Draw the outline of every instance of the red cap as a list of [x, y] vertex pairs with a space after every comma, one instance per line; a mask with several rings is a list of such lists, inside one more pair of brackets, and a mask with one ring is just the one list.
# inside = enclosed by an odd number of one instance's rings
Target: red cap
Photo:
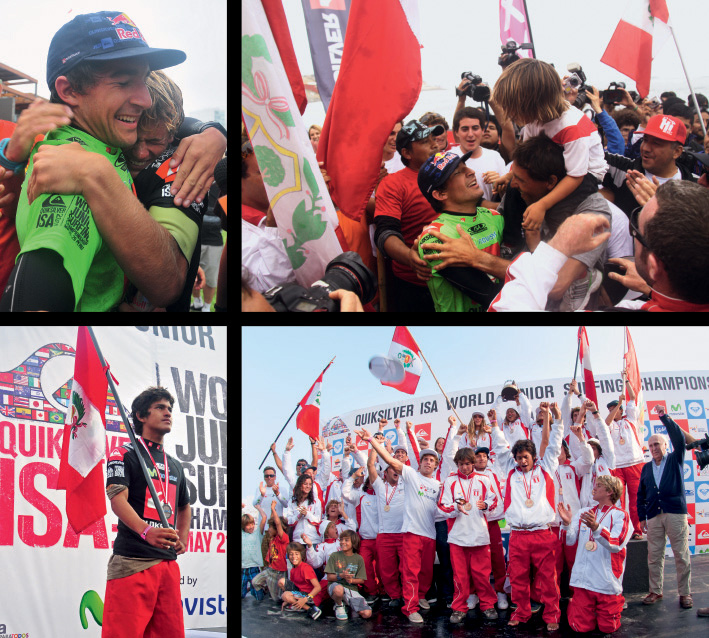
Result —
[[665, 115], [656, 115], [651, 117], [643, 133], [663, 140], [677, 142], [684, 144], [687, 135], [686, 128], [683, 122], [673, 116]]

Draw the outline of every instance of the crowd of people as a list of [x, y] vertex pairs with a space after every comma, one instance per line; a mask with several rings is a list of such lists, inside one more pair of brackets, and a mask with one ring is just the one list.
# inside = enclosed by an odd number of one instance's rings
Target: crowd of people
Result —
[[[242, 599], [249, 593], [261, 602], [266, 594], [286, 612], [306, 612], [315, 621], [331, 607], [337, 620], [348, 620], [349, 615], [369, 618], [375, 605], [399, 611], [410, 623], [421, 623], [433, 603], [450, 612], [449, 622], [459, 625], [476, 606], [485, 621], [494, 621], [506, 609], [509, 627], [528, 622], [543, 604], [542, 618], [549, 631], [559, 630], [562, 597], [568, 600], [568, 624], [574, 631], [611, 633], [619, 629], [624, 607], [623, 580], [628, 542], [647, 539], [651, 590], [642, 602], [650, 606], [663, 597], [664, 550], [669, 537], [677, 570], [679, 606], [692, 608], [687, 513], [683, 484], [685, 445], [694, 441], [658, 405], [657, 412], [671, 439], [655, 433], [648, 440], [651, 461], [645, 463], [633, 385], [608, 404], [605, 419], [594, 402], [582, 395], [574, 379], [561, 405], [542, 401], [535, 408], [523, 392], [517, 390], [513, 406], [506, 409], [501, 395], [488, 412], [474, 411], [468, 426], [450, 415], [447, 434], [431, 442], [416, 436], [411, 422], [394, 421], [397, 437], [392, 441], [383, 434], [389, 421], [380, 419], [374, 435], [364, 428], [353, 431], [368, 448], [365, 453], [346, 438], [339, 476], [332, 471], [331, 446], [323, 439], [311, 440], [312, 460], [299, 459], [293, 472], [290, 438], [281, 458], [271, 445], [275, 466], [267, 466], [252, 503], [260, 515], [242, 514]], [[507, 553], [502, 542], [501, 525], [510, 527]], [[698, 615], [709, 616], [709, 607], [698, 609]]]
[[0, 122], [6, 136], [0, 142], [0, 311], [213, 311], [226, 311], [226, 251], [221, 229], [226, 230], [226, 130], [219, 124], [185, 117], [181, 89], [161, 70], [182, 63], [187, 57], [182, 50], [149, 48], [140, 30], [122, 12], [106, 11], [78, 15], [56, 31], [47, 54], [47, 82], [50, 92], [50, 101], [39, 99], [23, 110], [16, 123]]
[[[390, 311], [640, 310], [649, 311], [709, 311], [709, 285], [701, 273], [709, 271], [709, 262], [703, 247], [709, 240], [709, 139], [701, 125], [709, 119], [708, 98], [697, 93], [699, 112], [695, 112], [691, 94], [686, 101], [669, 92], [645, 100], [623, 88], [605, 91], [571, 82], [542, 60], [517, 59], [503, 70], [483, 108], [468, 107], [471, 79], [463, 79], [455, 91], [458, 98], [450, 127], [444, 116], [429, 111], [417, 119], [395, 122], [383, 148], [379, 179], [360, 221], [354, 222], [337, 209], [340, 228], [348, 246], [379, 279], [379, 292], [371, 304], [348, 304], [348, 309]], [[249, 163], [249, 138], [242, 130], [242, 229], [249, 240], [242, 245], [242, 308], [249, 309], [253, 296], [295, 278], [272, 216], [255, 160]], [[321, 130], [316, 124], [308, 130], [316, 153]]]

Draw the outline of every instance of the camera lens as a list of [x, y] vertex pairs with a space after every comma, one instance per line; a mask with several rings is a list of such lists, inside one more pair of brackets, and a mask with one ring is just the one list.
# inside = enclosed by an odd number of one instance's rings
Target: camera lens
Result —
[[369, 303], [374, 297], [377, 287], [376, 277], [363, 263], [360, 255], [350, 250], [333, 259], [328, 265], [322, 280], [328, 285], [331, 290], [342, 289], [348, 290], [357, 294], [363, 304]]

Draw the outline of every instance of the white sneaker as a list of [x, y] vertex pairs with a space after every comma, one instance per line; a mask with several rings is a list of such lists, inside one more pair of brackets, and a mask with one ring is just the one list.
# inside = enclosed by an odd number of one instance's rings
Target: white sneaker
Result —
[[509, 603], [506, 594], [502, 592], [498, 592], [497, 594], [498, 604], [498, 609], [503, 610], [508, 608], [509, 607]]
[[571, 312], [585, 308], [591, 296], [600, 286], [603, 276], [602, 272], [597, 269], [588, 269], [585, 277], [574, 281], [569, 287], [564, 294], [560, 304], [559, 310], [565, 312]]
[[479, 601], [479, 597], [475, 594], [470, 594], [467, 600], [467, 605], [469, 609], [473, 609], [478, 605]]
[[335, 615], [338, 620], [348, 620], [348, 615], [346, 610], [344, 604], [339, 605], [335, 604], [334, 607]]
[[423, 623], [423, 618], [418, 612], [414, 612], [408, 616], [408, 620], [413, 623]]
[[418, 604], [421, 609], [428, 610], [430, 609], [430, 603], [425, 599], [419, 599]]
[[212, 312], [212, 308], [210, 303], [210, 305], [204, 304], [201, 309], [201, 312]]

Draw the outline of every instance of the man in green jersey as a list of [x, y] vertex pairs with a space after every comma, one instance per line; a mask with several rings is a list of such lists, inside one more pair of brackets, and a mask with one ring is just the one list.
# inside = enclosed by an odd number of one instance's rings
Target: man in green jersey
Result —
[[[147, 214], [135, 197], [132, 181], [122, 150], [136, 144], [138, 118], [152, 103], [145, 82], [148, 72], [182, 63], [186, 57], [183, 51], [150, 48], [133, 22], [123, 13], [106, 11], [78, 16], [61, 28], [53, 38], [48, 55], [47, 79], [52, 101], [69, 105], [74, 113], [71, 125], [54, 130], [33, 150], [18, 205], [16, 224], [21, 250], [0, 307], [14, 310], [103, 311], [115, 309], [123, 296], [126, 275], [156, 306], [167, 306], [181, 293], [187, 265], [170, 233]], [[96, 161], [96, 178], [92, 185], [99, 195], [120, 203], [120, 225], [133, 253], [135, 269], [127, 259], [121, 268], [116, 261], [116, 248], [103, 241], [84, 196], [52, 193], [27, 195], [32, 186], [32, 173], [38, 146], [73, 143], [101, 155]], [[103, 176], [107, 167], [118, 173], [126, 190], [107, 189], [108, 180]]]
[[[464, 164], [471, 153], [466, 153], [461, 157], [451, 152], [432, 154], [419, 170], [417, 185], [440, 216], [424, 229], [418, 244], [442, 242], [431, 234], [431, 229], [447, 237], [460, 238], [459, 228], [470, 237], [478, 249], [499, 256], [504, 220], [498, 213], [478, 206], [484, 194], [476, 179], [475, 173]], [[433, 277], [427, 282], [437, 311], [485, 311], [502, 287], [502, 283], [496, 278], [469, 266], [450, 266], [440, 271], [432, 270]], [[419, 247], [420, 257], [434, 252]], [[441, 261], [430, 261], [431, 267], [437, 265]]]

